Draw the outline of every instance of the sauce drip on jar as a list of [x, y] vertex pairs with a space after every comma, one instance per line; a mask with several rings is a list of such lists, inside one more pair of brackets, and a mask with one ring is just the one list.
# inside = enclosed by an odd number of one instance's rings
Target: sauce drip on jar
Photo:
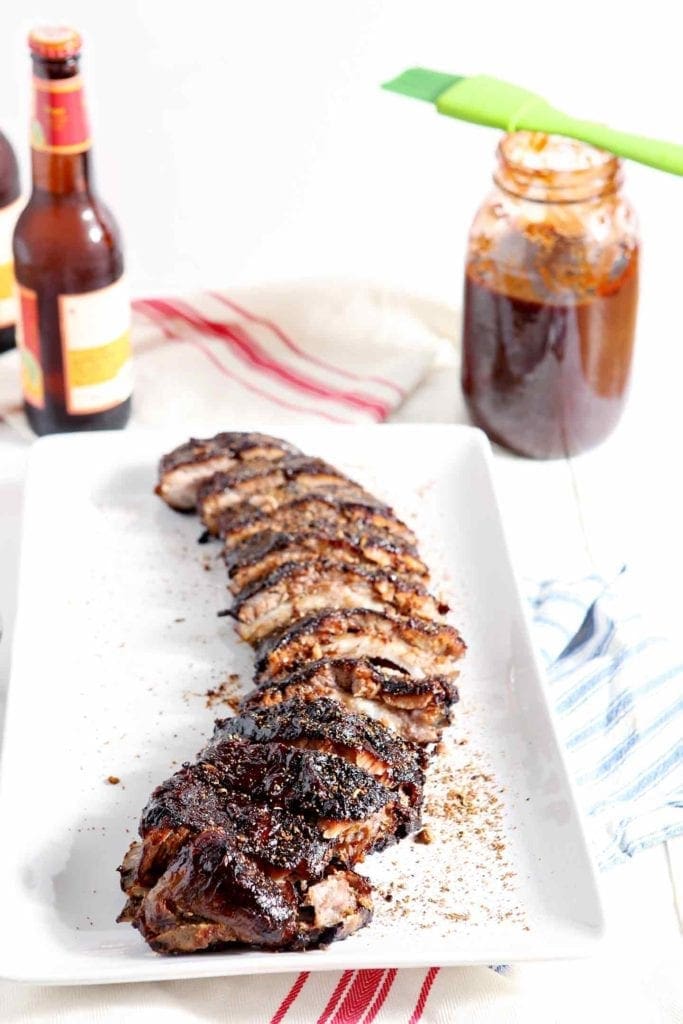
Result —
[[620, 193], [620, 165], [617, 159], [574, 140], [523, 132], [505, 137], [501, 144], [495, 190], [476, 216], [470, 235], [465, 282], [462, 385], [473, 420], [497, 442], [521, 454], [539, 459], [579, 453], [601, 442], [616, 426], [625, 401], [631, 366], [638, 293], [638, 244], [633, 210]]

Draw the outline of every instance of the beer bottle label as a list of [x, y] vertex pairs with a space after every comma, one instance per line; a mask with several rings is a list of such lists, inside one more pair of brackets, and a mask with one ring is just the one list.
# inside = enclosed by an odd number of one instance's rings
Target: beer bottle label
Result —
[[0, 209], [0, 328], [8, 327], [16, 323], [17, 312], [12, 255], [12, 238], [14, 227], [22, 205], [22, 200], [19, 199]]
[[41, 363], [40, 337], [38, 319], [37, 293], [20, 285], [18, 289], [21, 313], [17, 323], [16, 340], [21, 359], [20, 368], [22, 389], [26, 402], [38, 408], [45, 408], [44, 380]]
[[82, 78], [78, 75], [70, 78], [58, 80], [49, 80], [33, 77], [33, 113], [31, 125], [31, 144], [33, 149], [48, 152], [64, 154], [73, 154], [82, 152], [90, 148], [90, 133], [84, 101]]
[[130, 327], [130, 306], [127, 289], [123, 277], [111, 285], [88, 293], [59, 295], [58, 302], [63, 363], [65, 403], [69, 414], [83, 414], [99, 412], [117, 406], [132, 394], [132, 373]]

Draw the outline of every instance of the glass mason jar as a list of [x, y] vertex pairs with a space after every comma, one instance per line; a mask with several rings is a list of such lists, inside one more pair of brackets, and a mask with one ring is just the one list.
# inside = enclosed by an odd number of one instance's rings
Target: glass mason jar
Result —
[[615, 428], [624, 404], [629, 380], [637, 310], [639, 241], [634, 211], [621, 192], [621, 163], [616, 157], [572, 139], [529, 132], [518, 132], [505, 136], [499, 145], [494, 189], [476, 215], [469, 236], [465, 279], [462, 384], [472, 418], [493, 440], [524, 456], [550, 458], [579, 453], [601, 442]]

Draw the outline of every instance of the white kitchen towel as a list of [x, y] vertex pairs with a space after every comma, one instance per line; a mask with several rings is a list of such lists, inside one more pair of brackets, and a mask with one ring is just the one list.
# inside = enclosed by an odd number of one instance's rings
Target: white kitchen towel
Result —
[[[135, 359], [134, 423], [150, 426], [192, 426], [195, 433], [210, 431], [217, 422], [257, 419], [261, 422], [320, 422], [347, 423], [384, 422], [416, 388], [443, 352], [452, 354], [458, 316], [447, 307], [385, 288], [342, 281], [277, 284], [230, 291], [207, 291], [188, 296], [165, 296], [133, 301], [133, 344]], [[22, 412], [18, 370], [19, 356], [16, 352], [0, 357], [0, 417], [27, 436], [31, 434]]]
[[569, 583], [553, 580], [528, 586], [535, 641], [546, 665], [548, 685], [560, 733], [589, 823], [596, 857], [603, 868], [624, 860], [638, 850], [683, 833], [683, 653], [655, 629], [642, 612], [642, 596], [625, 568], [612, 583], [595, 576]]

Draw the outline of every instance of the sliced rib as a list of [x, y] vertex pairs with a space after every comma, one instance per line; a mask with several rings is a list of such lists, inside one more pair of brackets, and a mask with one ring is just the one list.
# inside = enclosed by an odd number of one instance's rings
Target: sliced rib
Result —
[[263, 579], [250, 584], [236, 596], [231, 613], [236, 620], [239, 635], [252, 644], [295, 621], [322, 609], [348, 609], [361, 608], [393, 611], [397, 614], [440, 621], [449, 608], [436, 601], [421, 584], [381, 569], [328, 560], [316, 560], [302, 563], [285, 563]]
[[250, 508], [235, 512], [228, 511], [220, 517], [217, 530], [229, 551], [264, 528], [293, 533], [314, 529], [320, 524], [342, 538], [357, 535], [359, 528], [365, 532], [384, 531], [412, 546], [417, 542], [411, 530], [397, 518], [392, 509], [378, 501], [334, 492], [310, 494], [296, 497], [284, 503], [271, 512]]
[[428, 570], [413, 547], [394, 535], [375, 530], [368, 532], [350, 530], [348, 536], [341, 536], [325, 523], [308, 530], [295, 533], [265, 529], [233, 548], [225, 550], [225, 560], [230, 580], [230, 590], [236, 594], [255, 581], [263, 578], [285, 563], [302, 562], [323, 558], [352, 564], [381, 567], [409, 579], [428, 580]]
[[372, 849], [382, 848], [394, 838], [398, 823], [394, 815], [403, 811], [396, 796], [366, 771], [335, 755], [288, 746], [282, 743], [247, 744], [231, 740], [208, 746], [203, 755], [212, 762], [227, 786], [249, 794], [254, 802], [260, 803], [275, 799], [278, 805], [294, 814], [302, 815], [319, 827], [324, 838], [335, 840], [334, 857], [346, 865], [352, 865]]
[[175, 510], [188, 511], [195, 509], [198, 489], [215, 473], [229, 470], [240, 463], [262, 462], [268, 464], [299, 453], [298, 449], [284, 440], [257, 433], [225, 432], [208, 439], [191, 439], [164, 456], [159, 463], [159, 476], [156, 493]]
[[216, 765], [204, 759], [194, 764], [184, 766], [155, 790], [141, 816], [140, 833], [143, 840], [143, 849], [137, 877], [145, 886], [153, 883], [188, 837], [215, 825], [230, 830], [240, 837], [242, 852], [257, 857], [271, 868], [305, 877], [319, 877], [332, 854], [320, 831], [291, 809], [253, 800], [248, 790], [232, 783]]
[[465, 645], [456, 629], [448, 625], [401, 617], [365, 609], [325, 611], [312, 615], [265, 639], [257, 648], [257, 685], [291, 672], [303, 662], [325, 658], [362, 657], [401, 668], [418, 678], [441, 674], [451, 678], [457, 674], [457, 661], [465, 651]]
[[329, 698], [322, 698], [313, 702], [295, 698], [267, 707], [256, 707], [243, 710], [238, 716], [217, 721], [214, 734], [214, 743], [232, 740], [254, 743], [278, 742], [305, 749], [312, 749], [336, 755], [369, 772], [373, 777], [392, 789], [398, 789], [413, 808], [420, 803], [424, 779], [424, 757], [415, 749], [371, 719], [348, 711], [338, 702]]
[[255, 507], [267, 512], [271, 511], [287, 500], [316, 491], [331, 492], [342, 489], [345, 494], [361, 497], [369, 497], [362, 487], [322, 460], [305, 456], [297, 456], [283, 459], [276, 464], [240, 465], [229, 472], [216, 474], [199, 489], [197, 500], [198, 511], [204, 524], [212, 533], [216, 533], [220, 516], [227, 510], [243, 506]]
[[[256, 862], [243, 853], [233, 833], [220, 827], [211, 827], [186, 840], [178, 849], [156, 881], [148, 888], [141, 885], [129, 893], [129, 899], [119, 919], [133, 924], [156, 952], [178, 953], [209, 949], [219, 949], [235, 943], [244, 943], [265, 948], [281, 948], [291, 943], [297, 932], [297, 893], [289, 879], [271, 879]], [[124, 860], [122, 880], [132, 875]], [[135, 857], [135, 849], [131, 848], [128, 857]]]
[[[330, 867], [319, 883], [293, 882], [287, 877], [273, 878], [253, 859], [244, 854], [235, 833], [218, 827], [210, 827], [191, 838], [182, 846], [153, 886], [130, 892], [128, 902], [119, 920], [129, 921], [138, 929], [154, 950], [164, 953], [180, 953], [222, 949], [237, 944], [267, 949], [303, 948], [345, 937], [366, 924], [373, 914], [369, 883], [353, 871]], [[138, 854], [134, 844], [126, 858], [132, 862]], [[124, 877], [129, 877], [132, 869], [124, 863]]]
[[422, 744], [439, 742], [442, 731], [450, 722], [451, 707], [459, 700], [457, 688], [452, 679], [436, 676], [418, 679], [395, 667], [377, 666], [367, 659], [340, 658], [316, 661], [302, 666], [291, 673], [252, 691], [243, 699], [241, 706], [245, 710], [261, 706], [270, 706], [295, 697], [312, 701], [327, 698], [338, 700], [351, 710], [372, 717], [407, 741]]

